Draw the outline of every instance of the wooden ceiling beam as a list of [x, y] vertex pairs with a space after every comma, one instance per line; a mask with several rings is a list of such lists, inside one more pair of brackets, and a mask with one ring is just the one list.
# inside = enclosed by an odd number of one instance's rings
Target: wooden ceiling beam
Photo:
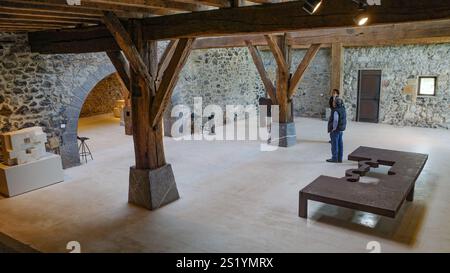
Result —
[[[312, 16], [303, 11], [303, 1], [285, 2], [276, 4], [247, 6], [243, 7], [222, 9], [193, 13], [179, 14], [171, 16], [147, 18], [143, 20], [144, 38], [148, 40], [158, 40], [188, 37], [207, 37], [243, 34], [268, 34], [276, 32], [285, 32], [317, 28], [348, 27], [355, 26], [354, 17], [359, 12], [357, 6], [352, 1], [342, 0], [326, 1], [326, 3], [317, 15]], [[394, 0], [384, 0], [382, 6], [369, 6], [368, 11], [371, 25], [438, 19], [450, 19], [450, 1], [432, 0], [425, 1], [419, 0], [400, 1]]]
[[30, 33], [28, 36], [31, 47], [31, 51], [46, 54], [82, 53], [91, 52], [114, 51], [121, 50], [108, 29], [104, 26], [92, 26], [94, 27], [89, 27], [61, 30], [54, 30]]
[[245, 1], [261, 4], [270, 4], [284, 2], [281, 0], [247, 0]]
[[83, 0], [81, 5], [85, 5], [85, 3], [94, 3], [100, 6], [107, 4], [112, 4], [123, 7], [151, 8], [162, 9], [166, 9], [176, 11], [203, 11], [208, 9], [198, 3], [201, 1], [196, 1], [193, 3], [183, 3], [167, 0]]
[[52, 22], [57, 23], [74, 25], [86, 23], [91, 24], [97, 24], [101, 23], [101, 19], [99, 18], [75, 18], [53, 17], [49, 17], [47, 16], [45, 17], [34, 14], [34, 15], [15, 14], [11, 14], [7, 12], [3, 12], [1, 7], [0, 9], [0, 19], [8, 19], [12, 21], [21, 20], [27, 20], [27, 21], [39, 23], [40, 22]]
[[2, 14], [17, 15], [24, 15], [37, 17], [50, 18], [83, 19], [89, 19], [98, 20], [102, 16], [89, 15], [75, 14], [60, 12], [51, 12], [44, 10], [26, 10], [14, 8], [6, 7], [2, 6], [1, 8], [0, 6], [0, 13]]
[[67, 4], [66, 0], [8, 0], [7, 2], [13, 3], [24, 4], [34, 4], [38, 5], [47, 9], [52, 9], [53, 7], [70, 9], [77, 10], [81, 12], [85, 10], [96, 10], [100, 12], [104, 10], [116, 12], [120, 16], [124, 14], [129, 14], [130, 17], [143, 17], [147, 14], [156, 14], [161, 15], [174, 14], [175, 11], [161, 8], [120, 5], [109, 1], [105, 1], [101, 3], [95, 2], [89, 2], [85, 0], [81, 1], [82, 5], [78, 6], [71, 6]]
[[24, 19], [6, 18], [2, 18], [0, 15], [0, 23], [15, 23], [32, 25], [41, 26], [53, 26], [66, 27], [75, 26], [75, 24], [74, 23], [62, 22], [41, 21], [40, 21]]
[[[29, 1], [19, 1], [19, 2], [12, 0], [0, 0], [0, 5], [4, 8], [13, 9], [19, 12], [34, 12], [38, 13], [42, 12], [53, 13], [61, 13], [69, 15], [80, 16], [88, 16], [103, 17], [103, 11], [98, 9], [84, 8], [79, 8], [67, 5], [60, 5], [41, 3], [36, 3]], [[143, 18], [145, 13], [140, 12], [128, 13], [120, 11], [116, 11], [116, 14], [120, 17], [134, 17]], [[166, 12], [159, 15], [167, 15]], [[173, 14], [172, 12], [168, 14]]]
[[184, 3], [198, 3], [209, 6], [220, 8], [226, 8], [231, 7], [230, 2], [229, 0], [172, 0], [174, 1]]

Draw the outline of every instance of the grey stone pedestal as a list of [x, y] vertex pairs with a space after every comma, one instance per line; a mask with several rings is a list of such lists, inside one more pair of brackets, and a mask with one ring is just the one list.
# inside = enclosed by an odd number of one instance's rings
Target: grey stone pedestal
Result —
[[136, 169], [134, 166], [130, 168], [129, 187], [129, 195], [128, 199], [130, 203], [152, 210], [159, 208], [180, 198], [179, 195], [172, 169], [170, 164], [167, 164], [160, 168], [152, 170]]
[[294, 122], [284, 123], [273, 122], [271, 126], [271, 138], [272, 142], [277, 143], [278, 143], [278, 146], [283, 147], [290, 147], [296, 145], [297, 140], [296, 137], [296, 133], [295, 124]]

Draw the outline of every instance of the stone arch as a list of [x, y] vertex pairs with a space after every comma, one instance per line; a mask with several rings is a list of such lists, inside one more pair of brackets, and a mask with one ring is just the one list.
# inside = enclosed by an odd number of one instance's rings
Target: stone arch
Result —
[[63, 115], [66, 122], [64, 131], [62, 135], [62, 141], [60, 150], [63, 166], [65, 168], [76, 166], [80, 164], [80, 159], [78, 151], [77, 131], [78, 127], [78, 121], [81, 109], [88, 95], [101, 80], [116, 72], [114, 66], [109, 62], [105, 62], [99, 66], [95, 72], [90, 74], [83, 83], [74, 89], [69, 104], [64, 106]]

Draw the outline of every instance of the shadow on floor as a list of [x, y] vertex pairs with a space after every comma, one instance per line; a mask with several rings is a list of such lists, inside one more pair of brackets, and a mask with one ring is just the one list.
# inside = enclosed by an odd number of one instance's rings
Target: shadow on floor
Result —
[[411, 246], [414, 246], [418, 234], [421, 228], [426, 212], [426, 206], [419, 203], [409, 202], [405, 202], [399, 212], [396, 218], [394, 219], [360, 211], [324, 204], [311, 216], [311, 219], [319, 223], [329, 224], [339, 228], [347, 229], [393, 241]]

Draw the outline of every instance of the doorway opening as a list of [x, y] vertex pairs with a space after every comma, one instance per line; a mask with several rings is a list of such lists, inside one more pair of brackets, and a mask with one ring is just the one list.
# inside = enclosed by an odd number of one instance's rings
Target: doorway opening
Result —
[[357, 110], [356, 121], [363, 122], [379, 123], [379, 114], [381, 83], [381, 70], [360, 70], [359, 73], [357, 106]]

